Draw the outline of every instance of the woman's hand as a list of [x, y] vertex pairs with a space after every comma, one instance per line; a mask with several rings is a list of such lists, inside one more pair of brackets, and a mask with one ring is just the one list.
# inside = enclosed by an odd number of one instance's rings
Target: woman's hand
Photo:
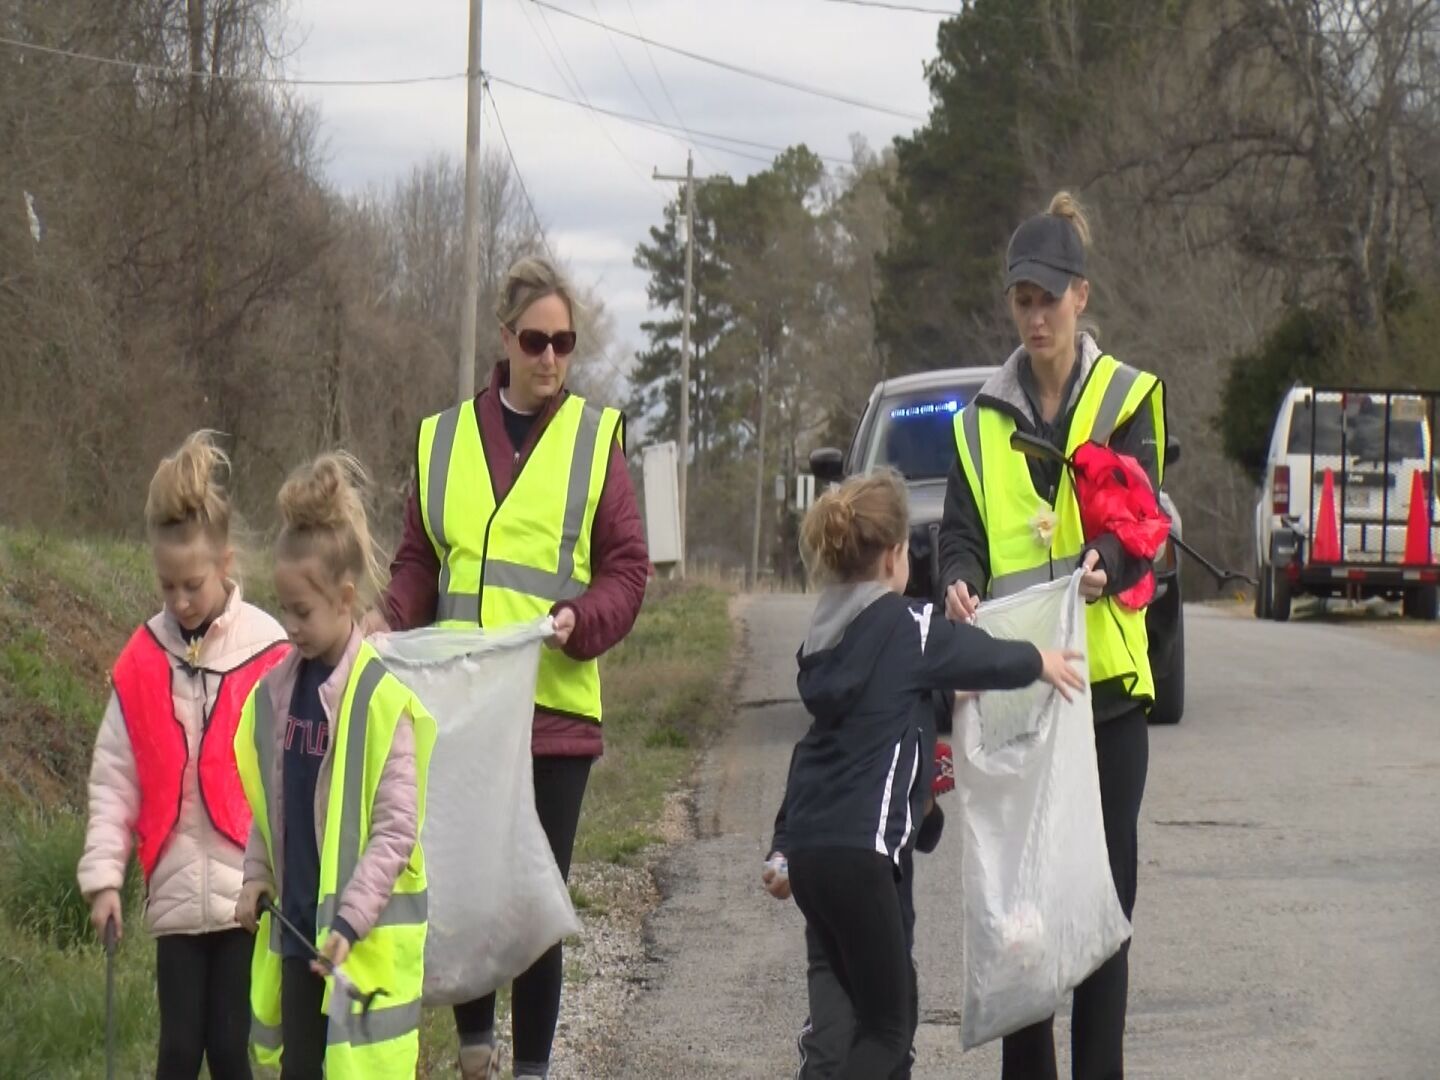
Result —
[[118, 889], [108, 888], [97, 892], [91, 902], [90, 920], [101, 942], [105, 940], [107, 923], [114, 920], [117, 943], [123, 936], [122, 903]]
[[252, 934], [257, 933], [261, 898], [266, 897], [273, 898], [274, 894], [273, 886], [265, 882], [252, 880], [243, 885], [236, 907], [235, 917], [240, 926]]
[[1086, 684], [1085, 676], [1071, 664], [1084, 661], [1084, 653], [1072, 650], [1041, 650], [1042, 670], [1041, 679], [1055, 688], [1066, 702], [1073, 702], [1073, 693], [1083, 692]]
[[951, 621], [973, 623], [979, 604], [979, 598], [971, 594], [968, 586], [963, 581], [957, 581], [948, 588], [946, 595], [946, 615]]
[[553, 614], [554, 633], [546, 640], [546, 644], [553, 649], [560, 649], [565, 646], [574, 630], [576, 625], [576, 618], [574, 609], [567, 606], [560, 609]]
[[1092, 603], [1100, 599], [1103, 595], [1108, 582], [1108, 577], [1104, 569], [1099, 569], [1100, 553], [1092, 549], [1085, 555], [1082, 565], [1084, 572], [1080, 582], [1079, 593], [1087, 602]]
[[313, 960], [310, 965], [312, 972], [322, 976], [327, 976], [344, 963], [350, 950], [350, 944], [347, 938], [337, 931], [332, 930], [320, 952], [325, 961]]

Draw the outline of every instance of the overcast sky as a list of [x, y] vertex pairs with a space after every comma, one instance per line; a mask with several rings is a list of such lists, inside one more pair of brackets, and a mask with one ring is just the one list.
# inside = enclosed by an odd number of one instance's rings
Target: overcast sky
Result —
[[[690, 130], [715, 132], [780, 146], [803, 142], [819, 153], [849, 160], [851, 135], [859, 134], [877, 148], [918, 126], [916, 121], [795, 92], [624, 39], [522, 0], [484, 0], [483, 67], [494, 76], [573, 98], [575, 79], [594, 105], [675, 124], [677, 115]], [[630, 352], [644, 343], [638, 325], [646, 316], [645, 275], [632, 267], [633, 252], [676, 188], [650, 179], [652, 169], [683, 174], [687, 141], [495, 84], [494, 95], [518, 164], [555, 250], [577, 277], [598, 287]], [[555, 5], [655, 40], [922, 117], [929, 110], [922, 66], [933, 54], [939, 18], [818, 0], [553, 0]], [[319, 79], [396, 78], [464, 72], [467, 56], [467, 1], [458, 0], [291, 0], [289, 75]], [[304, 89], [321, 110], [330, 177], [346, 192], [387, 183], [437, 151], [463, 155], [466, 86], [463, 79], [415, 86]], [[696, 172], [741, 177], [765, 164], [709, 149], [697, 151]], [[481, 141], [501, 146], [493, 120], [487, 117]], [[923, 6], [959, 7], [950, 0], [927, 0]]]

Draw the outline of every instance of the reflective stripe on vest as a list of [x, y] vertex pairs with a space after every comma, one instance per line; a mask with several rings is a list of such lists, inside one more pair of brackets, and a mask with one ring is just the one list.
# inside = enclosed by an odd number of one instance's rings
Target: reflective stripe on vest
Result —
[[[388, 672], [369, 644], [363, 642], [342, 696], [330, 749], [332, 778], [321, 843], [316, 945], [326, 940], [335, 916], [336, 897], [353, 876], [369, 837], [369, 814], [401, 715], [410, 715], [415, 737], [418, 824], [423, 825], [428, 767], [435, 736], [434, 722], [411, 692]], [[390, 899], [372, 928], [352, 949], [345, 963], [346, 974], [363, 990], [382, 988], [388, 993], [364, 1016], [353, 1001], [345, 1008], [329, 1006], [334, 981], [327, 980], [325, 1008], [330, 1011], [325, 1069], [327, 1078], [414, 1077], [417, 1064], [427, 900], [423, 851], [419, 843], [393, 887]], [[277, 867], [272, 838], [282, 826], [272, 791], [283, 780], [277, 773], [275, 711], [269, 690], [262, 685], [248, 702], [236, 740], [236, 755], [247, 796], [251, 799], [272, 866]], [[251, 968], [252, 1042], [261, 1063], [274, 1065], [281, 1055], [280, 974], [283, 943], [277, 921], [263, 916]], [[277, 889], [283, 896], [284, 882], [276, 872]]]
[[[422, 422], [416, 448], [421, 517], [440, 563], [436, 625], [502, 627], [548, 615], [555, 603], [583, 595], [591, 579], [591, 530], [609, 466], [611, 442], [623, 440], [623, 416], [616, 410], [594, 406], [570, 394], [555, 412], [503, 498], [495, 498], [473, 399]], [[599, 721], [601, 716], [599, 671], [596, 661], [575, 661], [556, 649], [543, 651], [536, 691], [537, 705], [552, 712]]]
[[[1009, 446], [1016, 422], [1003, 411], [972, 404], [957, 416], [954, 427], [959, 456], [986, 531], [991, 575], [985, 594], [991, 598], [1005, 597], [1073, 573], [1086, 541], [1069, 468], [1062, 471], [1053, 507], [1036, 492], [1026, 457]], [[1152, 407], [1158, 447], [1165, 443], [1163, 389], [1155, 377], [1103, 356], [1093, 366], [1072, 416], [1066, 455], [1088, 441], [1105, 442], [1143, 407]], [[1120, 679], [1132, 697], [1152, 700], [1154, 693], [1143, 612], [1129, 611], [1109, 597], [1087, 606], [1087, 645], [1092, 683]], [[1040, 536], [1047, 517], [1053, 521], [1048, 544]]]
[[[189, 756], [188, 736], [174, 709], [172, 657], [146, 625], [133, 634], [114, 665], [112, 679], [134, 758], [141, 803], [135, 826], [138, 859], [148, 882], [178, 821], [183, 794], [182, 783]], [[258, 680], [288, 654], [288, 644], [280, 641], [264, 648], [229, 672], [204, 671], [202, 675], [216, 678], [214, 707], [209, 708], [198, 751], [197, 780], [201, 802], [216, 831], [243, 849], [248, 838], [251, 816], [235, 767], [232, 742], [245, 699]]]

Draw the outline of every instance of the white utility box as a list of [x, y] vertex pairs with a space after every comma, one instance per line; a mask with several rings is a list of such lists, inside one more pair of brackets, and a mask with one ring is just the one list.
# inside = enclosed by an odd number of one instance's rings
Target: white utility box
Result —
[[677, 445], [673, 442], [664, 442], [645, 447], [643, 451], [643, 475], [647, 542], [651, 561], [656, 567], [680, 562], [682, 555], [682, 534], [679, 507]]

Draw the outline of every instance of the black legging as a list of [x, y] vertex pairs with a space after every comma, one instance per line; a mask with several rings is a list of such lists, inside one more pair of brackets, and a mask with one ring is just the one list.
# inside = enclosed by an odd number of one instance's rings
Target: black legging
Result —
[[325, 979], [311, 970], [309, 960], [302, 957], [284, 957], [282, 961], [281, 1008], [281, 1029], [283, 1044], [280, 1080], [323, 1080], [325, 1059], [328, 1040], [328, 1019], [323, 1009]]
[[[1145, 711], [1138, 707], [1114, 719], [1097, 724], [1095, 730], [1100, 792], [1109, 860], [1120, 903], [1128, 919], [1132, 915], [1136, 898], [1138, 865], [1138, 820], [1148, 768], [1148, 731]], [[1128, 993], [1128, 943], [1074, 990], [1072, 1016], [1072, 1072], [1074, 1080], [1119, 1080], [1123, 1075], [1123, 1049]], [[1014, 1033], [1003, 1040], [1002, 1080], [1055, 1080], [1057, 1073], [1052, 1017]]]
[[[558, 1019], [563, 977], [562, 945], [557, 943], [512, 983], [513, 1053], [515, 1063], [538, 1064], [548, 1063]], [[538, 756], [533, 759], [535, 807], [562, 876], [568, 878], [580, 811], [593, 758]], [[488, 1036], [495, 1026], [495, 994], [453, 1007], [453, 1013], [462, 1043]]]
[[794, 898], [820, 944], [853, 1009], [855, 1027], [849, 1049], [834, 1080], [874, 1080], [892, 1075], [904, 1062], [911, 1045], [913, 973], [907, 942], [905, 919], [896, 887], [894, 863], [883, 854], [858, 848], [813, 848], [789, 853], [789, 874]]
[[204, 1059], [214, 1080], [250, 1080], [248, 1041], [250, 1022], [249, 987], [254, 938], [242, 929], [196, 934], [166, 934], [157, 938], [156, 969], [160, 1022], [160, 1034], [156, 1072], [157, 1080], [196, 1080]]

